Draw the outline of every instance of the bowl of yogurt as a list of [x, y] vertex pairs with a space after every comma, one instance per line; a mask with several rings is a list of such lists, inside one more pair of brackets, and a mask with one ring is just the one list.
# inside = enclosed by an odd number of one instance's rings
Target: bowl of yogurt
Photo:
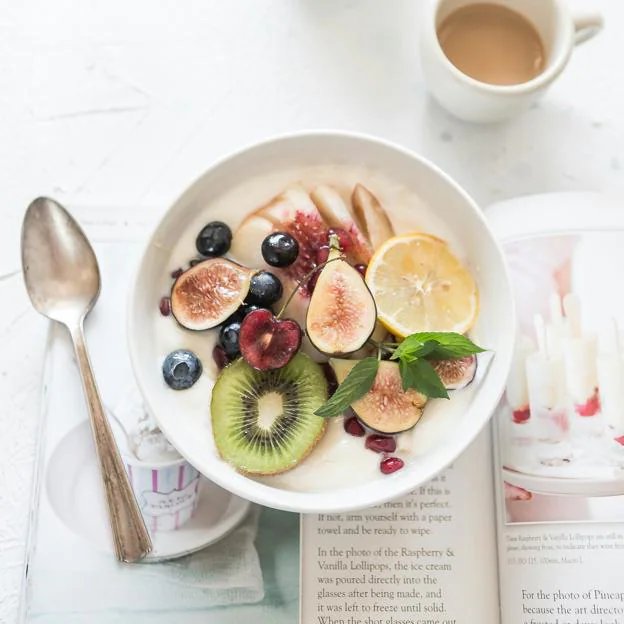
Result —
[[248, 147], [214, 164], [184, 192], [163, 217], [145, 248], [130, 296], [128, 319], [129, 348], [135, 374], [147, 407], [169, 441], [203, 475], [237, 495], [260, 504], [298, 512], [332, 512], [369, 507], [406, 493], [435, 476], [464, 450], [487, 423], [505, 386], [516, 332], [513, 302], [502, 252], [473, 200], [447, 175], [427, 160], [398, 146], [371, 137], [339, 132], [311, 132], [280, 137]]

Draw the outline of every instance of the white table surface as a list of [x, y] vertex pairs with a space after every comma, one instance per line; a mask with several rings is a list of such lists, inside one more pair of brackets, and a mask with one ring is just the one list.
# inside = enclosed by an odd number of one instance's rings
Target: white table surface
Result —
[[[576, 51], [567, 70], [539, 105], [512, 123], [486, 127], [466, 125], [449, 117], [427, 97], [418, 64], [417, 31], [421, 0], [185, 0], [106, 0], [9, 0], [0, 4], [0, 164], [1, 170], [0, 301], [0, 622], [14, 622], [22, 567], [41, 370], [46, 324], [30, 308], [22, 285], [19, 261], [19, 229], [24, 209], [33, 196], [49, 194], [71, 207], [91, 235], [125, 236], [129, 228], [145, 234], [171, 200], [215, 158], [242, 145], [273, 134], [308, 128], [339, 128], [372, 133], [411, 147], [433, 160], [457, 179], [482, 205], [521, 194], [565, 190], [597, 190], [624, 195], [624, 3], [608, 0], [574, 0], [573, 7], [601, 10], [607, 26], [600, 36]], [[125, 215], [119, 206], [132, 206]]]

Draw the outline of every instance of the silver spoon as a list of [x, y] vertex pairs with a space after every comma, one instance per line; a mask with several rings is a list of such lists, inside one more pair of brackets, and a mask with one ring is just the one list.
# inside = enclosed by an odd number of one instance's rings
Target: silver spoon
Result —
[[152, 550], [152, 543], [132, 490], [99, 396], [85, 343], [83, 328], [84, 319], [95, 304], [100, 291], [100, 274], [94, 251], [79, 225], [63, 207], [52, 199], [43, 197], [35, 199], [29, 206], [24, 217], [21, 244], [23, 272], [27, 290], [34, 307], [41, 314], [66, 326], [70, 333], [74, 346], [90, 416], [92, 430], [103, 480], [116, 555], [121, 562], [132, 562], [140, 560]]

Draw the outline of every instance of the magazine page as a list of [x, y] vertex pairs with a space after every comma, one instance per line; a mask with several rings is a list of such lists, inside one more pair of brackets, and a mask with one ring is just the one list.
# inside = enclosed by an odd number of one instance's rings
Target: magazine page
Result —
[[624, 362], [622, 355], [624, 320], [624, 291], [617, 283], [624, 268], [624, 232], [613, 227], [608, 230], [523, 238], [505, 245], [517, 302], [519, 328], [514, 361], [506, 392], [495, 417], [497, 436], [498, 519], [502, 624], [621, 624], [624, 620], [624, 583], [621, 570], [624, 559]]
[[499, 616], [491, 445], [490, 431], [486, 429], [456, 462], [431, 481], [402, 498], [368, 510], [338, 514], [307, 515], [302, 517], [302, 567], [301, 620], [303, 624], [450, 624], [461, 623], [498, 624]]

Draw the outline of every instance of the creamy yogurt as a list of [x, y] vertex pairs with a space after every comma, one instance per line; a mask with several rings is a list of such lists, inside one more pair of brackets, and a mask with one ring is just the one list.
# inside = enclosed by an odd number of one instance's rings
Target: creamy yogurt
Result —
[[[384, 207], [397, 234], [413, 231], [425, 231], [446, 240], [458, 258], [465, 259], [460, 242], [423, 202], [418, 194], [379, 171], [357, 166], [317, 166], [308, 168], [286, 169], [266, 175], [241, 180], [240, 185], [208, 203], [170, 252], [169, 271], [188, 267], [189, 260], [196, 256], [195, 237], [208, 221], [221, 220], [228, 223], [234, 233], [243, 218], [291, 185], [301, 183], [308, 191], [320, 184], [330, 184], [340, 191], [347, 203], [355, 183], [361, 182], [376, 196]], [[379, 477], [380, 455], [365, 448], [363, 439], [344, 433], [342, 416], [331, 420], [324, 436], [307, 458], [292, 470], [278, 475], [255, 478], [269, 485], [295, 491], [324, 491], [368, 482]], [[172, 317], [163, 317], [158, 311], [158, 302], [154, 302], [154, 335], [158, 343], [159, 359], [154, 365], [154, 375], [161, 375], [161, 366], [166, 355], [176, 349], [189, 349], [196, 353], [203, 365], [203, 374], [196, 384], [189, 389], [176, 393], [180, 414], [197, 413], [210, 425], [210, 408], [211, 390], [218, 373], [211, 354], [217, 338], [218, 331], [193, 332], [180, 327]], [[478, 380], [463, 390], [454, 392], [451, 401], [433, 400], [428, 403], [421, 421], [411, 430], [397, 436], [397, 453], [407, 464], [437, 444], [442, 444], [445, 432], [450, 431], [467, 408], [478, 384]], [[172, 281], [168, 273], [162, 276], [160, 290], [164, 296], [169, 293]], [[478, 367], [478, 378], [482, 378], [488, 362]]]

